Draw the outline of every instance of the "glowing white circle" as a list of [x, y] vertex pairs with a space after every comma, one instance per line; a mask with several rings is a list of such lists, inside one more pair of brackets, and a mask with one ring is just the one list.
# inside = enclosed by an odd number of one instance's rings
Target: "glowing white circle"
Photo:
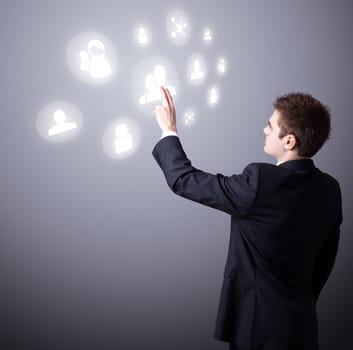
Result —
[[167, 35], [171, 42], [177, 45], [182, 45], [188, 42], [190, 35], [191, 28], [190, 27], [190, 22], [185, 12], [179, 9], [174, 9], [169, 12], [167, 16], [166, 23]]
[[36, 124], [39, 134], [45, 139], [52, 142], [65, 142], [75, 137], [79, 132], [82, 126], [82, 120], [81, 113], [77, 107], [70, 103], [65, 101], [55, 101], [44, 106], [40, 111], [37, 116]]
[[106, 83], [114, 77], [117, 71], [117, 56], [114, 48], [111, 42], [105, 37], [97, 33], [91, 32], [83, 32], [74, 37], [70, 42], [67, 48], [67, 62], [72, 73], [80, 80], [88, 84], [95, 85], [101, 85]]
[[102, 142], [104, 153], [109, 157], [118, 160], [125, 159], [133, 155], [139, 146], [141, 137], [140, 129], [136, 122], [133, 119], [124, 117], [114, 120], [106, 129], [104, 133]]
[[173, 64], [167, 59], [161, 56], [151, 56], [142, 61], [136, 68], [133, 74], [132, 81], [132, 97], [139, 111], [146, 115], [153, 117], [153, 112], [156, 106], [162, 104], [162, 101], [160, 91], [160, 86], [164, 86], [168, 88], [172, 95], [174, 100], [178, 99], [179, 91], [179, 81], [178, 76]]

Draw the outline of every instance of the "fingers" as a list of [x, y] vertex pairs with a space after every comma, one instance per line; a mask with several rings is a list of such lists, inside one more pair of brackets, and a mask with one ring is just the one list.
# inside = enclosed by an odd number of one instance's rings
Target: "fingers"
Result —
[[168, 108], [172, 111], [174, 111], [174, 105], [172, 97], [169, 90], [166, 88], [162, 86], [161, 86], [160, 90], [161, 90], [163, 102], [163, 105], [166, 107], [170, 107]]
[[165, 107], [169, 107], [169, 105], [166, 93], [163, 87], [161, 85], [160, 90], [160, 91], [162, 99], [162, 105]]
[[162, 85], [160, 88], [160, 90], [162, 98], [162, 102], [163, 106], [168, 107], [169, 107], [169, 103], [167, 95], [166, 90]]
[[171, 95], [169, 90], [167, 89], [166, 88], [166, 93], [168, 101], [169, 106], [172, 112], [173, 111], [174, 113], [174, 106], [173, 99]]

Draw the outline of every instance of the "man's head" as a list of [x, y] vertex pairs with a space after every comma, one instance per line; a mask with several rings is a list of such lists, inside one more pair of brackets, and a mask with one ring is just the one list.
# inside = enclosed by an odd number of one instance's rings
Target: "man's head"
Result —
[[275, 110], [270, 119], [268, 126], [265, 127], [264, 132], [266, 135], [265, 152], [273, 156], [279, 160], [285, 160], [301, 158], [309, 158], [316, 154], [330, 135], [330, 114], [328, 108], [319, 101], [308, 94], [300, 93], [290, 93], [276, 98], [273, 105]]

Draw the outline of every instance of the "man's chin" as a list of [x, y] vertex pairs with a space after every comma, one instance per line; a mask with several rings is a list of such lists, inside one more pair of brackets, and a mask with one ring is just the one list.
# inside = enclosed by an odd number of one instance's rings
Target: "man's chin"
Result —
[[276, 157], [270, 152], [269, 151], [266, 147], [266, 146], [265, 144], [263, 150], [265, 151], [263, 152], [272, 157]]

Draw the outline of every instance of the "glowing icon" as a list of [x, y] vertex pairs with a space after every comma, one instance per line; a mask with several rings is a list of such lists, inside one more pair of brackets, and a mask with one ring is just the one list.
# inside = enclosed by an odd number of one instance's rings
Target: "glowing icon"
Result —
[[115, 150], [117, 154], [120, 154], [132, 149], [133, 147], [133, 142], [131, 134], [126, 124], [121, 124], [116, 127], [115, 131], [115, 135], [116, 137], [114, 142], [115, 144]]
[[137, 44], [142, 47], [145, 47], [149, 45], [151, 40], [151, 36], [150, 31], [147, 26], [143, 25], [139, 25], [135, 27], [135, 34], [134, 34]]
[[224, 74], [226, 72], [227, 68], [226, 62], [224, 58], [223, 57], [219, 58], [219, 59], [217, 63], [217, 69], [220, 74]]
[[145, 58], [138, 64], [134, 70], [131, 81], [131, 86], [132, 98], [138, 110], [143, 114], [151, 118], [154, 116], [153, 112], [156, 105], [155, 101], [160, 101], [162, 97], [160, 91], [160, 86], [164, 86], [168, 88], [172, 95], [175, 101], [178, 99], [179, 85], [178, 75], [174, 65], [169, 60], [162, 56], [150, 56]]
[[103, 149], [107, 156], [113, 159], [119, 160], [128, 158], [136, 151], [139, 145], [140, 141], [140, 131], [138, 126], [134, 120], [129, 118], [123, 118], [115, 119], [106, 129], [104, 133], [102, 141]]
[[206, 28], [203, 32], [203, 41], [206, 42], [211, 42], [213, 38], [213, 34], [211, 30], [212, 29]]
[[219, 100], [219, 94], [220, 96], [219, 89], [216, 87], [214, 86], [210, 88], [207, 93], [207, 99], [208, 103], [210, 106], [214, 106], [218, 104]]
[[189, 80], [192, 85], [200, 85], [205, 80], [207, 73], [207, 67], [206, 62], [203, 56], [199, 54], [194, 54], [188, 59], [187, 66], [187, 75]]
[[99, 40], [90, 40], [87, 45], [87, 51], [81, 51], [79, 54], [81, 62], [81, 71], [85, 71], [89, 73], [92, 78], [103, 78], [108, 76], [112, 74], [112, 71], [107, 59], [105, 56], [105, 47], [103, 43]]
[[171, 16], [171, 21], [175, 26], [174, 30], [170, 33], [171, 36], [174, 40], [178, 35], [185, 38], [186, 36], [186, 32], [187, 24], [183, 18], [177, 18], [173, 16], [172, 18]]
[[117, 71], [117, 59], [114, 47], [110, 41], [105, 37], [97, 33], [91, 32], [82, 32], [73, 38], [70, 42], [67, 48], [67, 59], [70, 69], [75, 76], [86, 83], [94, 85], [101, 85], [106, 83], [111, 80], [113, 76]]
[[73, 122], [65, 122], [66, 116], [65, 112], [64, 111], [59, 109], [54, 112], [53, 117], [57, 125], [48, 130], [48, 135], [51, 136], [63, 133], [71, 130], [77, 128], [77, 124]]
[[39, 134], [48, 141], [57, 143], [58, 142], [65, 142], [77, 136], [81, 128], [82, 122], [82, 117], [80, 111], [72, 104], [65, 101], [55, 101], [44, 106], [38, 114], [36, 124]]
[[186, 110], [183, 115], [183, 122], [185, 126], [190, 126], [194, 123], [196, 115], [196, 112], [192, 109], [190, 108]]
[[210, 92], [209, 99], [210, 104], [213, 105], [217, 103], [218, 99], [217, 92], [215, 88], [212, 88]]
[[148, 38], [146, 33], [146, 29], [144, 27], [140, 27], [139, 30], [138, 39], [140, 44], [144, 45], [148, 44]]
[[179, 10], [173, 10], [168, 14], [167, 19], [167, 30], [169, 38], [176, 44], [183, 44], [189, 39], [190, 31], [190, 26], [189, 21], [186, 15], [183, 11]]
[[[160, 86], [165, 86], [166, 82], [166, 70], [163, 65], [159, 64], [154, 67], [153, 74], [147, 74], [145, 77], [145, 86], [148, 91], [146, 94], [142, 95], [139, 99], [139, 104], [141, 105], [152, 102], [156, 101], [162, 98], [160, 92]], [[169, 90], [172, 95], [176, 95], [176, 89], [172, 86], [166, 86]]]
[[204, 78], [205, 75], [201, 68], [201, 65], [199, 60], [197, 58], [194, 62], [193, 67], [194, 69], [191, 75], [190, 79], [192, 80]]

